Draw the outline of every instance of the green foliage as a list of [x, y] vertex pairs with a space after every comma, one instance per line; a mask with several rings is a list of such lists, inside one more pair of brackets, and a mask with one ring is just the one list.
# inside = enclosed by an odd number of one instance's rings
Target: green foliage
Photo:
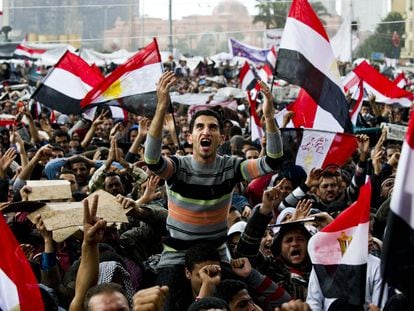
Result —
[[[405, 33], [405, 23], [386, 23], [384, 24], [379, 24], [376, 29], [374, 34], [365, 40], [363, 44], [359, 46], [356, 52], [356, 57], [370, 58], [372, 53], [375, 52], [384, 53], [388, 57], [392, 56], [392, 51], [393, 47], [391, 39], [393, 31], [397, 31], [400, 36]], [[399, 13], [395, 12], [390, 12], [383, 20], [383, 22], [387, 22], [402, 21], [404, 20], [403, 16]], [[401, 39], [400, 48], [403, 44], [403, 40]]]
[[[266, 0], [256, 0], [257, 4], [255, 6], [258, 10], [258, 14], [254, 18], [253, 23], [263, 22], [266, 26], [266, 29], [277, 28], [283, 28], [285, 24], [287, 16], [289, 12], [290, 7], [290, 3], [285, 0], [276, 0], [272, 1]], [[326, 9], [321, 2], [313, 2], [311, 4], [314, 10], [319, 16], [328, 14]]]

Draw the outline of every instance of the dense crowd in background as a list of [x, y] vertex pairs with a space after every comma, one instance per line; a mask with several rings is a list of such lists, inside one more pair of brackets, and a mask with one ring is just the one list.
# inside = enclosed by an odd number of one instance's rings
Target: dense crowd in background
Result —
[[[204, 141], [193, 142], [196, 128], [190, 118], [197, 108], [172, 102], [173, 112], [165, 115], [160, 145], [163, 162], [158, 166], [145, 158], [151, 119], [129, 113], [127, 119], [114, 119], [109, 109], [102, 105], [91, 122], [81, 116], [56, 113], [45, 106], [38, 107], [27, 95], [36, 84], [28, 75], [31, 71], [27, 64], [19, 65], [2, 64], [1, 70], [2, 80], [0, 114], [16, 115], [16, 125], [0, 127], [0, 203], [27, 201], [31, 190], [25, 183], [29, 180], [63, 179], [70, 181], [73, 201], [80, 201], [101, 188], [112, 195], [128, 212], [128, 223], [111, 224], [95, 216], [100, 202], [85, 203], [84, 230], [59, 243], [53, 241], [52, 232], [47, 230], [40, 215], [32, 223], [24, 212], [3, 214], [31, 264], [39, 283], [47, 310], [109, 310], [109, 301], [115, 306], [113, 310], [272, 310], [283, 305], [282, 310], [323, 310], [324, 299], [311, 273], [311, 263], [307, 253], [307, 242], [313, 234], [331, 222], [342, 211], [357, 199], [360, 188], [369, 175], [372, 183], [371, 212], [366, 301], [365, 310], [397, 310], [395, 304], [406, 304], [405, 311], [413, 308], [413, 302], [391, 288], [385, 288], [381, 305], [377, 307], [381, 289], [380, 260], [384, 233], [402, 142], [388, 139], [379, 126], [382, 122], [407, 125], [410, 109], [379, 103], [372, 97], [363, 104], [358, 121], [358, 149], [343, 167], [332, 165], [306, 173], [303, 168], [295, 164], [295, 158], [284, 143], [284, 151], [271, 173], [264, 169], [258, 178], [236, 182], [231, 200], [231, 206], [227, 213], [227, 238], [218, 242], [204, 239], [194, 239], [178, 250], [186, 250], [184, 262], [170, 267], [159, 266], [164, 241], [169, 237], [166, 224], [168, 213], [166, 184], [173, 183], [173, 177], [160, 169], [162, 165], [183, 165], [177, 158], [190, 158], [204, 148]], [[269, 139], [251, 140], [249, 104], [246, 98], [234, 98], [230, 95], [226, 102], [234, 102], [235, 109], [209, 101], [200, 104], [212, 110], [222, 124], [218, 127], [223, 139], [216, 153], [240, 159], [240, 163], [269, 158]], [[191, 71], [184, 60], [177, 61], [170, 59], [163, 67], [176, 73], [170, 91], [180, 93], [212, 94], [222, 87], [240, 87], [239, 66], [224, 62], [217, 64], [207, 59]], [[263, 108], [266, 101], [273, 101], [273, 106], [280, 109], [284, 103], [274, 101], [271, 93], [263, 90], [256, 110], [266, 124]], [[338, 301], [330, 305], [329, 310], [348, 310]], [[278, 125], [282, 132], [292, 113], [285, 115], [284, 122]], [[208, 225], [217, 215], [205, 215], [205, 220]], [[184, 214], [177, 216], [193, 222]], [[310, 222], [297, 221], [311, 217]], [[44, 75], [48, 69], [37, 70]]]

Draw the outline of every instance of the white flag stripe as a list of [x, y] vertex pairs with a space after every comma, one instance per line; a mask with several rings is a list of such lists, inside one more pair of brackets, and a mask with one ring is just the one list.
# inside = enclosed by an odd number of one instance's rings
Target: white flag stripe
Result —
[[338, 122], [337, 119], [334, 118], [332, 114], [328, 112], [320, 106], [318, 104], [314, 119], [314, 122], [313, 129], [318, 129], [326, 131], [339, 132], [341, 133], [345, 131], [344, 130]]
[[17, 288], [13, 281], [6, 275], [2, 269], [0, 269], [0, 309], [3, 310], [19, 310], [14, 308], [19, 305], [19, 301], [18, 292]]
[[326, 156], [334, 140], [336, 133], [330, 133], [308, 130], [310, 131], [304, 131], [302, 140], [297, 153], [296, 160], [295, 164], [303, 167], [308, 175], [313, 168], [320, 168], [323, 164]]
[[85, 83], [77, 76], [68, 71], [64, 70], [60, 68], [54, 68], [46, 78], [43, 82], [43, 84], [71, 98], [74, 98], [79, 100], [83, 99], [88, 92], [93, 88]]
[[156, 90], [156, 86], [162, 73], [160, 63], [153, 64], [148, 64], [135, 70], [127, 72], [123, 75], [113, 84], [120, 83], [119, 86], [115, 85], [114, 87], [119, 87], [120, 95], [117, 91], [113, 94], [108, 94], [104, 96], [105, 92], [102, 94], [95, 100], [91, 103], [97, 103], [128, 96], [144, 93], [152, 92]]
[[414, 204], [414, 151], [405, 140], [401, 153], [397, 170], [393, 193], [390, 206], [392, 211], [404, 220], [409, 225], [412, 230], [414, 230], [414, 214], [413, 210]]
[[[336, 265], [340, 264], [351, 265], [361, 265], [367, 263], [368, 247], [368, 237], [369, 223], [362, 223], [357, 226], [348, 228], [345, 230], [334, 232], [319, 232], [309, 240], [308, 248], [310, 257], [313, 264], [330, 265]], [[339, 240], [337, 239], [344, 235], [352, 238], [345, 252], [343, 256], [340, 245]], [[366, 247], [366, 251], [363, 250], [362, 247]]]
[[[330, 43], [312, 28], [293, 18], [287, 18], [286, 24], [284, 30], [280, 48], [296, 51], [300, 53], [316, 68], [325, 75], [342, 90], [343, 90], [337, 66], [337, 62], [334, 56]], [[294, 38], [301, 38], [301, 40], [297, 40]]]

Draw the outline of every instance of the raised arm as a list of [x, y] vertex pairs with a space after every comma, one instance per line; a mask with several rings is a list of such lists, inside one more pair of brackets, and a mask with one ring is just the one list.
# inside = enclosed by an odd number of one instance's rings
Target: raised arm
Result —
[[99, 275], [99, 256], [98, 243], [102, 241], [106, 225], [106, 221], [97, 217], [96, 215], [98, 206], [98, 196], [94, 196], [91, 208], [87, 199], [83, 200], [84, 208], [84, 219], [83, 223], [84, 231], [84, 239], [82, 244], [80, 265], [78, 270], [76, 279], [75, 296], [72, 301], [69, 308], [70, 311], [77, 311], [83, 310], [83, 304], [86, 293], [88, 289], [97, 284]]
[[[173, 72], [165, 72], [161, 77], [158, 84], [157, 89], [158, 102], [155, 114], [150, 126], [146, 142], [146, 145], [144, 157], [146, 163], [151, 170], [158, 173], [156, 175], [162, 175], [165, 170], [165, 160], [161, 156], [161, 149], [163, 126], [168, 109], [169, 103], [169, 88], [175, 83], [176, 79]], [[161, 176], [166, 179], [171, 176]]]

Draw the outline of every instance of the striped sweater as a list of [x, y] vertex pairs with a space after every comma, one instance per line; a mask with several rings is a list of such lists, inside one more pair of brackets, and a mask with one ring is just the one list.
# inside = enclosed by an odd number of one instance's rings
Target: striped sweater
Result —
[[[279, 165], [279, 159], [282, 155], [282, 145], [279, 133], [267, 133], [267, 156], [252, 160], [244, 160], [240, 158], [226, 155], [222, 156], [218, 155], [214, 163], [206, 164], [196, 162], [191, 155], [185, 156], [174, 156], [167, 158], [160, 156], [161, 140], [148, 136], [145, 151], [145, 160], [150, 170], [167, 181], [168, 207], [167, 229], [170, 235], [170, 241], [179, 242], [189, 241], [200, 240], [219, 240], [225, 238], [227, 229], [226, 222], [228, 210], [231, 204], [232, 193], [235, 185], [242, 180], [250, 180], [274, 171]], [[169, 246], [178, 245], [176, 243]], [[182, 249], [187, 248], [183, 245]]]

